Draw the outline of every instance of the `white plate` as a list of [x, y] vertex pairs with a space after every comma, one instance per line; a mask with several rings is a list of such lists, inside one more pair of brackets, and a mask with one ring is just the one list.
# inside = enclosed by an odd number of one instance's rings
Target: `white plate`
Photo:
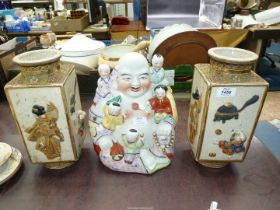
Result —
[[3, 164], [0, 168], [0, 185], [9, 180], [19, 169], [22, 163], [22, 155], [19, 150], [13, 147], [12, 148], [12, 153], [10, 157], [5, 164]]

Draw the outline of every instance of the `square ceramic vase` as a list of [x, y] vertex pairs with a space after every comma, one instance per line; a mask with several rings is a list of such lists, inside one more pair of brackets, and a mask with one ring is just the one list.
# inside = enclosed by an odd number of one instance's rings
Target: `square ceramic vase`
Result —
[[[189, 113], [188, 126], [187, 124], [188, 134], [188, 138], [194, 158], [203, 165], [216, 168], [221, 167], [230, 162], [239, 162], [243, 161], [248, 151], [254, 132], [264, 101], [267, 91], [268, 83], [252, 71], [245, 73], [232, 74], [212, 69], [209, 64], [197, 64], [195, 67]], [[211, 65], [215, 65], [215, 61], [212, 60]]]
[[5, 86], [5, 90], [12, 113], [32, 163], [42, 163], [51, 168], [55, 167], [59, 168], [78, 160], [81, 150], [85, 133], [85, 126], [83, 120], [79, 118], [79, 113], [82, 109], [81, 106], [76, 74], [73, 65], [67, 64], [60, 64], [60, 69], [47, 76], [46, 82], [44, 78], [40, 78], [42, 82], [31, 82], [26, 80], [27, 78], [20, 74], [12, 80]]

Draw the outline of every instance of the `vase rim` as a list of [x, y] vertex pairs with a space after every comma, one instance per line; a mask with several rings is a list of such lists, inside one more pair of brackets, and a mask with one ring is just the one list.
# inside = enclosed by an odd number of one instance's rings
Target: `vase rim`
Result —
[[218, 61], [227, 63], [232, 64], [248, 64], [253, 63], [258, 59], [258, 55], [256, 53], [246, 50], [238, 48], [228, 47], [215, 47], [208, 50], [208, 53], [210, 57], [211, 58]]
[[55, 49], [39, 49], [41, 50], [36, 50], [25, 52], [14, 57], [13, 60], [16, 63], [21, 66], [31, 66], [46, 65], [46, 64], [55, 62], [59, 60], [61, 56], [61, 52]]

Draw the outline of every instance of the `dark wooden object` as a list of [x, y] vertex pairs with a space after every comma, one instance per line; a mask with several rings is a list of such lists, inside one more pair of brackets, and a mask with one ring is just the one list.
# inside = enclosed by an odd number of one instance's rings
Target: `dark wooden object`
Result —
[[[137, 209], [146, 210], [205, 210], [209, 208], [211, 201], [215, 200], [219, 202], [219, 207], [223, 210], [278, 210], [280, 193], [280, 171], [279, 164], [259, 140], [253, 140], [247, 156], [243, 163], [235, 163], [220, 169], [210, 169], [197, 164], [192, 157], [186, 135], [186, 127], [188, 107], [188, 101], [177, 101], [179, 116], [179, 121], [176, 132], [176, 147], [174, 160], [169, 167], [151, 176], [115, 172], [108, 169], [101, 164], [93, 149], [88, 135], [79, 161], [71, 167], [61, 170], [50, 170], [38, 165], [31, 164], [12, 117], [7, 103], [2, 101], [0, 105], [0, 140], [20, 149], [23, 155], [24, 164], [17, 175], [0, 187], [0, 209], [7, 210], [19, 209], [24, 210], [43, 210], [47, 209], [54, 210], [66, 209], [71, 210], [86, 209], [97, 210], [133, 210]], [[82, 97], [84, 110], [88, 110], [92, 101], [92, 97]]]
[[157, 53], [163, 55], [164, 59], [164, 67], [173, 67], [177, 65], [186, 64], [209, 63], [208, 49], [212, 48], [217, 46], [215, 41], [208, 35], [202, 32], [194, 31], [189, 31], [187, 32], [179, 33], [167, 39], [162, 43], [155, 49], [154, 54]]

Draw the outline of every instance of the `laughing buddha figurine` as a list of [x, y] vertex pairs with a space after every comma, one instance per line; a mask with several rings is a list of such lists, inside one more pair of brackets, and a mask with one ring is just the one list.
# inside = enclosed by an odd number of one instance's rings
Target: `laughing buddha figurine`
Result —
[[157, 171], [168, 166], [171, 162], [174, 153], [175, 127], [177, 116], [176, 106], [172, 94], [165, 94], [165, 88], [160, 88], [164, 93], [170, 102], [167, 109], [172, 108], [168, 113], [168, 116], [156, 121], [155, 115], [158, 110], [152, 109], [149, 100], [154, 98], [153, 83], [151, 79], [151, 73], [149, 65], [145, 57], [139, 53], [133, 52], [125, 55], [120, 59], [118, 64], [115, 68], [116, 76], [112, 81], [111, 98], [101, 98], [97, 103], [92, 105], [89, 111], [89, 126], [94, 148], [102, 163], [107, 167], [115, 171], [139, 173], [144, 174], [152, 174]]

